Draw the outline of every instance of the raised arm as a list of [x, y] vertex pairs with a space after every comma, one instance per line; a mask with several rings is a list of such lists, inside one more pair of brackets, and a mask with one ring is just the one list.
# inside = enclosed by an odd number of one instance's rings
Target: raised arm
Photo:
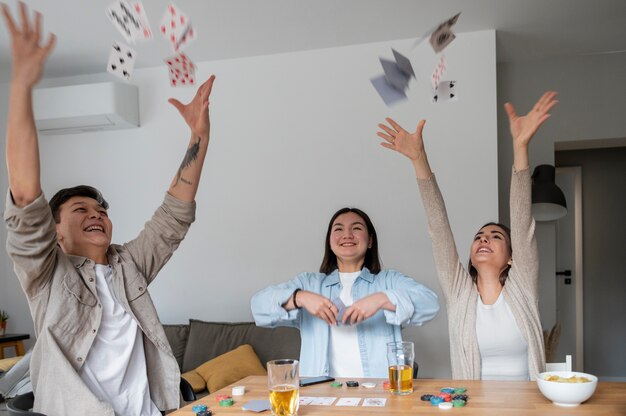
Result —
[[168, 192], [177, 199], [190, 202], [194, 200], [197, 190], [209, 142], [210, 134], [209, 100], [215, 76], [213, 75], [199, 87], [194, 98], [189, 104], [185, 105], [172, 97], [169, 101], [179, 112], [191, 130], [191, 137], [183, 160], [172, 181]]
[[513, 252], [513, 259], [511, 267], [518, 270], [519, 273], [511, 274], [525, 279], [525, 285], [530, 288], [533, 294], [537, 295], [538, 275], [538, 255], [535, 237], [535, 224], [531, 210], [531, 181], [529, 168], [528, 149], [529, 144], [537, 130], [550, 116], [549, 111], [558, 103], [555, 92], [549, 91], [543, 95], [526, 115], [518, 117], [512, 104], [506, 102], [505, 109], [508, 115], [513, 143], [514, 158], [513, 171], [511, 180], [510, 207], [511, 241]]
[[34, 23], [30, 20], [28, 7], [21, 1], [19, 4], [20, 20], [19, 26], [11, 15], [8, 7], [4, 2], [1, 6], [3, 16], [11, 39], [12, 61], [12, 76], [10, 86], [8, 117], [6, 137], [6, 156], [9, 184], [14, 203], [19, 207], [23, 207], [31, 203], [41, 194], [39, 149], [37, 133], [34, 120], [32, 105], [32, 90], [42, 76], [44, 64], [55, 43], [55, 36], [50, 34], [44, 47], [40, 45], [41, 38], [42, 18], [40, 12], [35, 12]]

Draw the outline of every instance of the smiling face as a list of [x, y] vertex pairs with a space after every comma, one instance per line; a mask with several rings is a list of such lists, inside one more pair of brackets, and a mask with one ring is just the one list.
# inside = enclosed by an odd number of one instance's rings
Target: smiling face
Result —
[[338, 216], [332, 223], [329, 238], [330, 248], [337, 258], [337, 262], [339, 267], [339, 271], [344, 272], [358, 271], [362, 268], [367, 250], [371, 247], [372, 240], [368, 232], [365, 220], [360, 216], [353, 212], [347, 212]]
[[471, 248], [470, 256], [471, 264], [480, 272], [481, 268], [487, 266], [499, 269], [503, 271], [510, 265], [512, 252], [510, 240], [505, 230], [497, 225], [490, 224], [483, 227], [479, 231], [475, 236]]
[[81, 196], [73, 196], [61, 205], [59, 212], [60, 221], [56, 224], [57, 239], [61, 247], [66, 254], [78, 255], [90, 258], [100, 264], [106, 264], [106, 252], [111, 242], [112, 234], [112, 224], [105, 209], [93, 198]]

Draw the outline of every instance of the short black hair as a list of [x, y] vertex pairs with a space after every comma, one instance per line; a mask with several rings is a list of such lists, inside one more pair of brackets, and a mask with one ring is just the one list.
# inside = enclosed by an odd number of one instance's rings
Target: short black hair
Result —
[[59, 216], [60, 207], [68, 200], [73, 197], [78, 196], [91, 198], [97, 201], [104, 209], [108, 209], [108, 204], [102, 195], [100, 191], [93, 187], [86, 185], [79, 185], [69, 188], [65, 188], [60, 190], [53, 196], [49, 202], [53, 217], [56, 223], [60, 223], [60, 214]]

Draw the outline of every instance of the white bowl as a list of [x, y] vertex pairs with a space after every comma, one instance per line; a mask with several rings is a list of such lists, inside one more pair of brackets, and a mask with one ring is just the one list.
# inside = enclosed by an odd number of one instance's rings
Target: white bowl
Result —
[[[596, 389], [598, 380], [596, 376], [586, 373], [566, 371], [547, 371], [549, 372], [540, 373], [537, 378], [537, 382], [539, 389], [545, 397], [552, 401], [555, 405], [570, 407], [574, 407], [587, 400], [592, 396]], [[574, 376], [579, 377], [583, 377], [589, 380], [589, 382], [571, 383], [552, 381], [547, 381], [546, 378], [552, 375], [567, 378]]]

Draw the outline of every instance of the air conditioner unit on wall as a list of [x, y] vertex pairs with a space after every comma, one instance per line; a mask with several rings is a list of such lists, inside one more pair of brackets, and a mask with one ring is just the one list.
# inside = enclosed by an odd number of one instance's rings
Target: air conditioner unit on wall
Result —
[[36, 125], [40, 135], [51, 135], [72, 134], [93, 131], [124, 129], [139, 127], [138, 89], [135, 85], [110, 82], [35, 89], [33, 96], [33, 106]]

